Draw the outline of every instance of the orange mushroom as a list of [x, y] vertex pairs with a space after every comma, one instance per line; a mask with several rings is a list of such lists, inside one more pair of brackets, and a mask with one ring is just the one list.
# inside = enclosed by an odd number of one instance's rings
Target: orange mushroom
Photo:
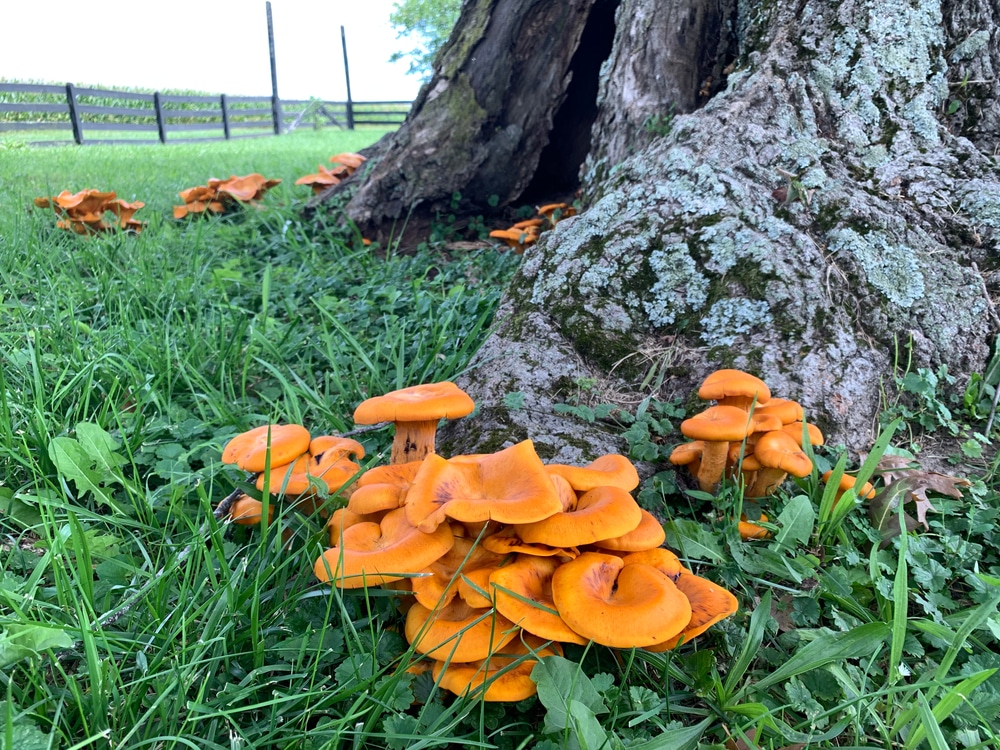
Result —
[[513, 640], [485, 659], [467, 663], [447, 663], [440, 661], [434, 662], [433, 676], [442, 688], [460, 696], [472, 693], [485, 686], [481, 699], [487, 702], [509, 702], [523, 700], [537, 694], [537, 688], [530, 675], [539, 658], [554, 655], [562, 655], [562, 647], [557, 643], [550, 643], [526, 633], [522, 638]]
[[762, 467], [757, 471], [752, 484], [747, 488], [745, 496], [752, 498], [764, 497], [773, 493], [789, 474], [798, 477], [805, 477], [811, 473], [813, 466], [811, 461], [792, 437], [781, 430], [766, 433], [759, 439], [754, 447], [754, 454]]
[[670, 578], [654, 567], [643, 563], [627, 564], [617, 556], [587, 551], [575, 559], [562, 564], [553, 574], [552, 583], [553, 600], [560, 615], [573, 631], [598, 643], [617, 648], [645, 647], [664, 642], [682, 632], [691, 620], [691, 604]]
[[581, 644], [586, 644], [588, 640], [572, 630], [560, 616], [552, 597], [552, 576], [562, 563], [552, 558], [521, 555], [514, 562], [499, 568], [491, 574], [489, 582], [494, 591], [494, 598], [496, 610], [527, 632], [549, 640]]
[[413, 386], [368, 399], [360, 404], [354, 412], [354, 421], [358, 424], [373, 424], [392, 421], [396, 427], [390, 459], [392, 464], [419, 461], [426, 456], [434, 453], [436, 428], [440, 419], [462, 417], [472, 412], [475, 405], [471, 398], [451, 381]]
[[685, 436], [704, 443], [697, 478], [701, 491], [713, 492], [717, 483], [721, 480], [726, 466], [729, 442], [744, 440], [754, 429], [747, 413], [738, 407], [729, 405], [719, 405], [709, 408], [691, 418], [684, 420], [679, 427]]
[[735, 369], [720, 369], [710, 374], [706, 377], [698, 391], [699, 398], [706, 400], [715, 400], [718, 404], [738, 407], [747, 411], [754, 402], [760, 405], [767, 403], [770, 398], [770, 391], [764, 382], [751, 374]]
[[270, 466], [275, 467], [283, 466], [292, 462], [308, 450], [310, 442], [310, 434], [303, 426], [291, 424], [260, 425], [231, 439], [224, 448], [221, 459], [223, 463], [234, 464], [247, 472], [263, 472], [267, 466], [268, 450], [270, 450]]
[[439, 661], [468, 662], [485, 659], [516, 637], [519, 631], [510, 621], [490, 608], [479, 609], [470, 607], [462, 598], [455, 598], [450, 604], [432, 610], [417, 602], [408, 610], [404, 630], [407, 641], [419, 652]]
[[328, 549], [317, 559], [313, 571], [321, 581], [334, 581], [340, 588], [355, 588], [397, 580], [419, 572], [448, 552], [454, 543], [454, 537], [448, 524], [443, 524], [431, 533], [422, 532], [407, 521], [404, 509], [400, 508], [387, 513], [379, 523], [361, 522], [342, 528], [339, 544]]
[[448, 517], [461, 522], [477, 522], [491, 520], [509, 524], [535, 522], [561, 511], [562, 502], [530, 439], [495, 453], [477, 457], [447, 460], [433, 454], [426, 457], [409, 490], [405, 509], [410, 522], [426, 531], [432, 531]]
[[691, 608], [691, 619], [682, 631], [673, 637], [646, 649], [658, 652], [672, 649], [703, 633], [712, 625], [736, 613], [738, 609], [738, 602], [732, 593], [711, 581], [685, 570], [676, 580], [676, 586], [689, 601]]
[[582, 467], [560, 464], [547, 464], [546, 469], [549, 473], [561, 476], [566, 479], [575, 490], [585, 492], [601, 486], [614, 486], [629, 492], [639, 486], [640, 479], [633, 463], [626, 457], [619, 454], [606, 454]]
[[623, 536], [636, 529], [642, 520], [642, 512], [633, 497], [626, 491], [617, 487], [604, 486], [595, 488], [581, 495], [575, 507], [565, 511], [556, 512], [539, 521], [513, 525], [520, 539], [530, 543], [539, 543], [554, 546], [576, 546], [594, 543], [601, 539]]

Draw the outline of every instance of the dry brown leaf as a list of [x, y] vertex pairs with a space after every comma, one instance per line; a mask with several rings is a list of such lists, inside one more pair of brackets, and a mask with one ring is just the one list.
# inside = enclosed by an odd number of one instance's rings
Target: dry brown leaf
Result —
[[928, 511], [936, 510], [928, 496], [929, 492], [959, 499], [963, 496], [960, 488], [971, 486], [969, 479], [924, 470], [913, 460], [901, 456], [883, 455], [875, 469], [886, 485], [869, 504], [873, 524], [882, 532], [883, 542], [899, 534], [898, 525], [889, 522], [890, 512], [896, 508], [900, 502], [914, 502], [916, 519], [904, 512], [904, 521], [908, 531], [913, 531], [919, 526], [930, 529], [926, 518]]

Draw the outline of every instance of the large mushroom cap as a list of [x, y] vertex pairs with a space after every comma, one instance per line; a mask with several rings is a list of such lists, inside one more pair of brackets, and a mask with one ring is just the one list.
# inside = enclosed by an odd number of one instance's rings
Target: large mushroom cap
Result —
[[432, 530], [447, 517], [463, 522], [474, 522], [492, 520], [507, 524], [527, 523], [543, 519], [562, 510], [562, 501], [531, 442], [527, 440], [495, 453], [480, 456], [475, 460], [446, 460], [433, 454], [426, 457], [409, 490], [405, 508], [410, 521], [424, 530]]
[[601, 486], [584, 493], [578, 500], [575, 508], [553, 514], [539, 521], [514, 525], [519, 537], [527, 543], [539, 543], [554, 546], [575, 546], [593, 543], [599, 540], [622, 536], [636, 529], [642, 520], [642, 511], [627, 490], [609, 486]]
[[652, 566], [640, 563], [627, 564], [617, 556], [588, 552], [562, 565], [553, 573], [552, 586], [553, 599], [560, 615], [573, 631], [604, 645], [619, 648], [644, 647], [663, 642], [681, 632], [691, 619], [691, 605], [671, 579]]
[[563, 642], [586, 644], [587, 640], [572, 630], [559, 615], [552, 597], [552, 576], [561, 563], [550, 557], [540, 557], [521, 555], [513, 563], [503, 566], [490, 575], [490, 585], [494, 589], [495, 607], [502, 614], [524, 630], [545, 639]]
[[287, 465], [309, 450], [310, 436], [308, 430], [300, 425], [288, 424], [274, 424], [257, 427], [234, 437], [224, 448], [221, 459], [223, 463], [234, 463], [240, 468], [249, 472], [262, 472], [266, 469], [268, 447], [270, 447], [270, 466], [275, 467]]
[[484, 659], [515, 638], [519, 631], [509, 620], [491, 609], [473, 609], [462, 598], [455, 598], [449, 605], [432, 610], [417, 602], [408, 610], [405, 625], [406, 640], [419, 652], [439, 661], [468, 662]]
[[422, 570], [450, 550], [455, 540], [449, 525], [443, 524], [431, 533], [423, 533], [407, 521], [404, 509], [400, 508], [385, 514], [380, 523], [364, 522], [341, 528], [341, 544], [325, 551], [315, 563], [314, 572], [321, 581], [335, 581], [341, 588], [355, 588], [393, 581]]
[[766, 384], [758, 378], [748, 373], [733, 369], [720, 369], [707, 376], [699, 389], [698, 396], [704, 400], [715, 400], [720, 404], [736, 406], [743, 409], [748, 409], [755, 399], [757, 404], [764, 404], [771, 398], [770, 392]]
[[539, 658], [554, 655], [562, 655], [562, 647], [557, 643], [547, 643], [542, 639], [526, 633], [522, 638], [513, 640], [488, 658], [469, 663], [454, 663], [434, 662], [433, 676], [441, 687], [457, 695], [464, 695], [486, 685], [481, 699], [488, 702], [511, 702], [523, 700], [536, 694], [537, 688], [530, 675]]

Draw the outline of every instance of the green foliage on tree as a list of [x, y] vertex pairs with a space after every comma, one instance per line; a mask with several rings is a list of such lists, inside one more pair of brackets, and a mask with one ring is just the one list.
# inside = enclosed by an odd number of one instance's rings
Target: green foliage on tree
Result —
[[398, 0], [390, 16], [390, 22], [398, 31], [398, 38], [415, 42], [418, 45], [409, 51], [400, 51], [393, 54], [390, 60], [395, 61], [410, 57], [409, 73], [428, 78], [431, 72], [434, 59], [438, 51], [447, 40], [458, 18], [461, 6], [461, 0]]

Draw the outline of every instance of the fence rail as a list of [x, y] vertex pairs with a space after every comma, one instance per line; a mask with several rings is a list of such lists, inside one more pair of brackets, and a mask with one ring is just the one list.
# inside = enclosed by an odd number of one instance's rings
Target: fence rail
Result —
[[[358, 125], [399, 125], [406, 118], [411, 101], [370, 101], [276, 100], [270, 96], [188, 95], [134, 92], [60, 85], [0, 82], [0, 133], [39, 131], [62, 131], [80, 145], [124, 143], [134, 144], [194, 142], [251, 137], [284, 133], [306, 124], [336, 126], [351, 129]], [[58, 140], [30, 140], [31, 145], [65, 145], [70, 139]], [[129, 133], [129, 138], [105, 137], [109, 133]]]

